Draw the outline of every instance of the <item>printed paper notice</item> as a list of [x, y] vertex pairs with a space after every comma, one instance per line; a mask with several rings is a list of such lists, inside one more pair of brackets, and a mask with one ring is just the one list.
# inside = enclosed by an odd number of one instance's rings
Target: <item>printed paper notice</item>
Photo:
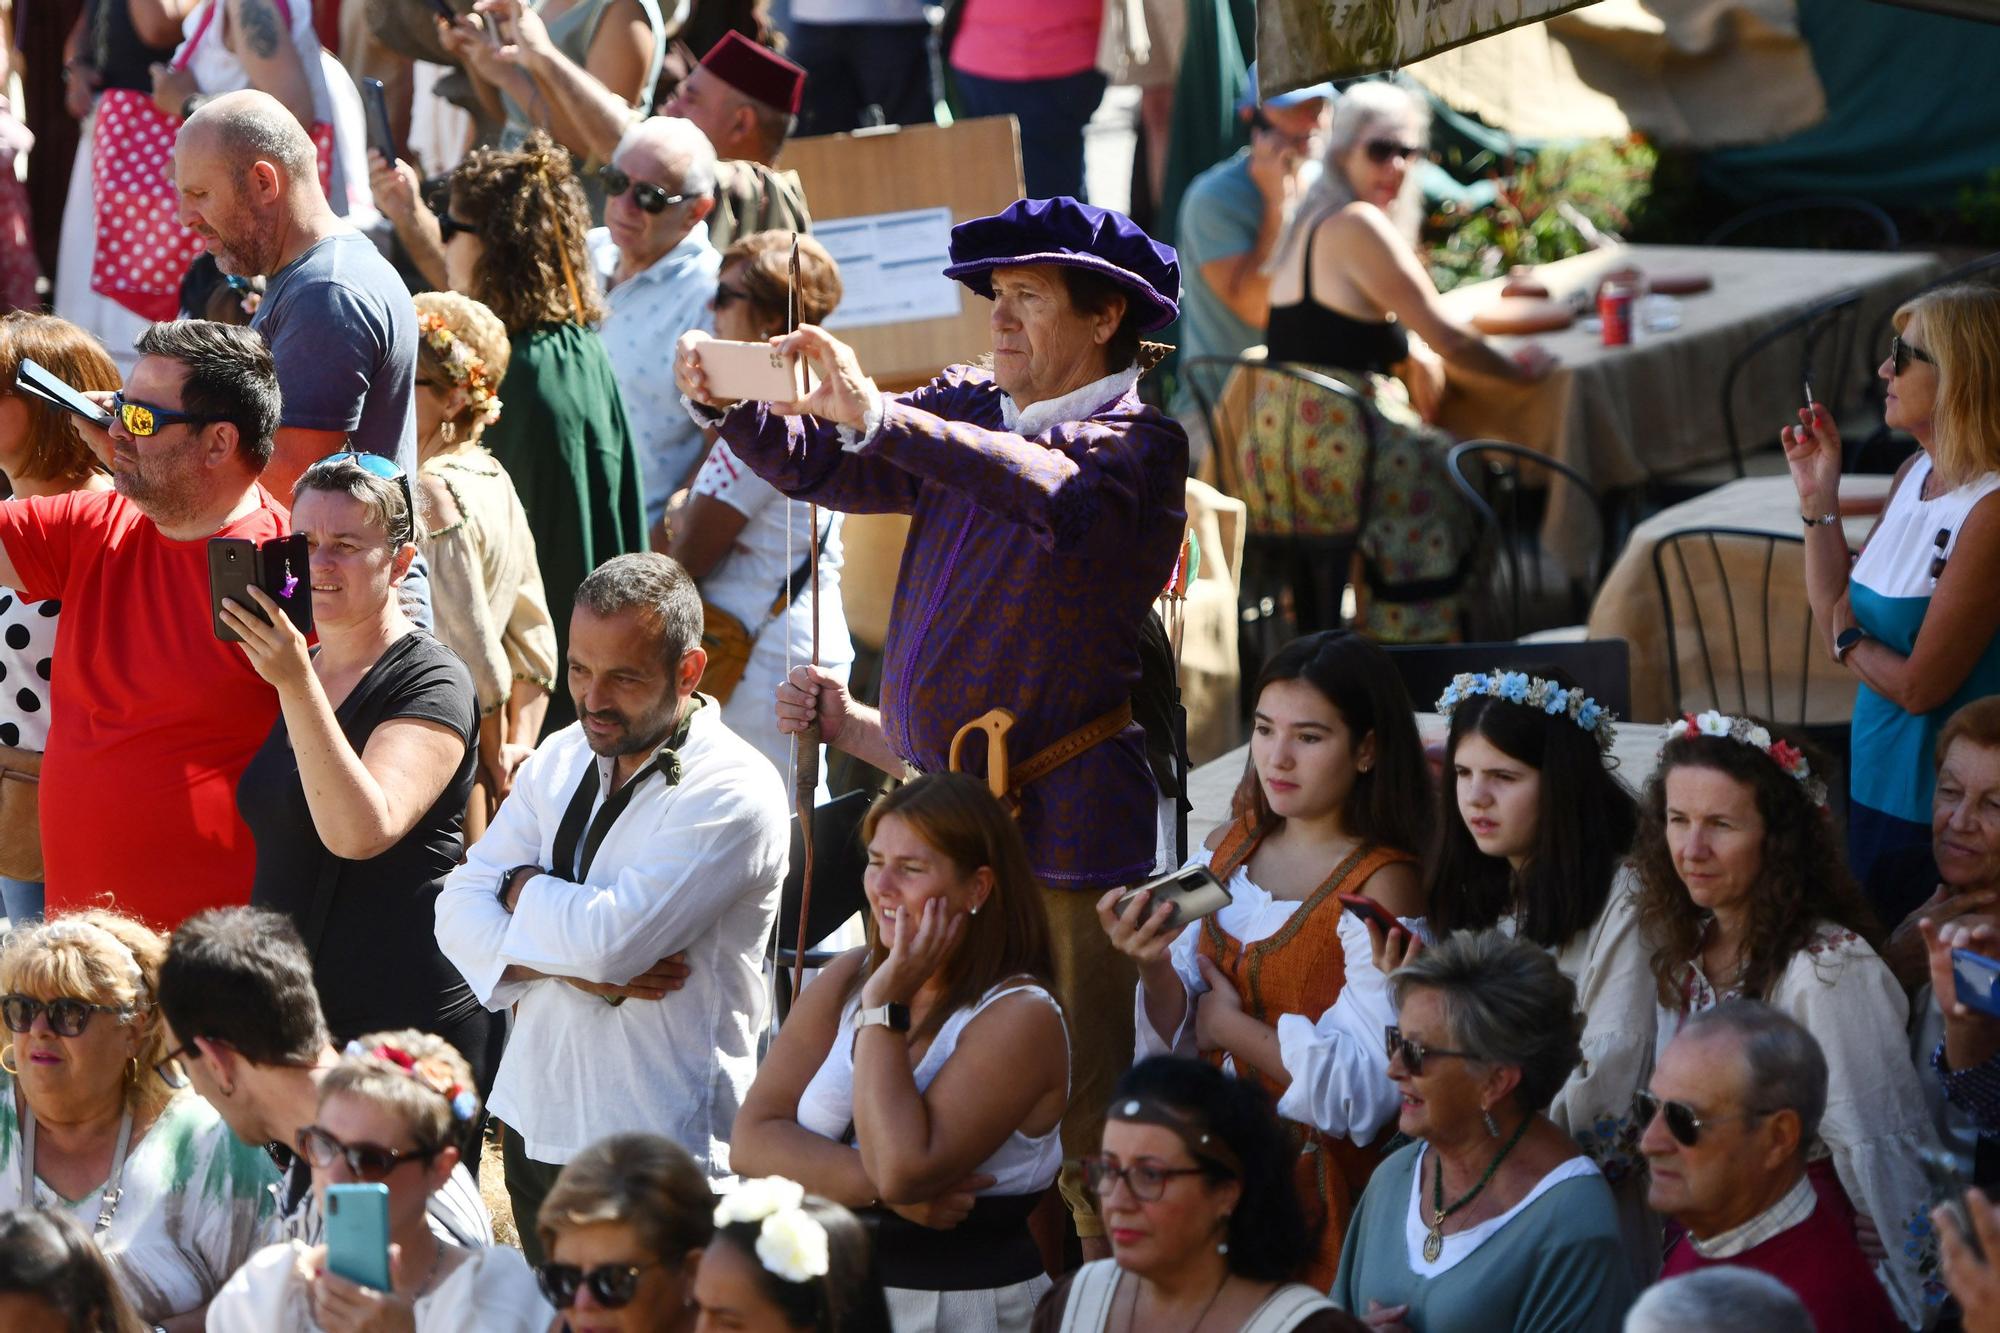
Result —
[[961, 313], [961, 285], [941, 275], [947, 262], [952, 217], [949, 207], [938, 207], [820, 221], [816, 220], [811, 234], [827, 248], [839, 267], [844, 297], [824, 326], [834, 330], [951, 318]]

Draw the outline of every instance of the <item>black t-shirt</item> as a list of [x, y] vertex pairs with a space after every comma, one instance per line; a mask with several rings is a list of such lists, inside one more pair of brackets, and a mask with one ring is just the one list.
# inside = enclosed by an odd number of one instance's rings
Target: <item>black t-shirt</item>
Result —
[[398, 844], [364, 863], [341, 860], [326, 850], [313, 823], [284, 719], [281, 715], [238, 783], [237, 805], [256, 842], [257, 856], [252, 902], [290, 915], [305, 938], [328, 1025], [341, 1040], [372, 1030], [407, 1027], [429, 1030], [464, 1017], [479, 1006], [463, 978], [443, 955], [435, 939], [434, 904], [445, 878], [461, 859], [463, 815], [473, 783], [479, 715], [470, 671], [451, 650], [426, 633], [414, 631], [391, 645], [335, 711], [347, 741], [360, 754], [376, 727], [396, 718], [419, 718], [446, 726], [466, 739], [465, 757], [440, 797]]
[[176, 47], [152, 47], [140, 38], [130, 18], [129, 5], [122, 0], [93, 0], [89, 7], [90, 58], [97, 70], [101, 87], [135, 90], [152, 95], [150, 68], [154, 63], [168, 63]]

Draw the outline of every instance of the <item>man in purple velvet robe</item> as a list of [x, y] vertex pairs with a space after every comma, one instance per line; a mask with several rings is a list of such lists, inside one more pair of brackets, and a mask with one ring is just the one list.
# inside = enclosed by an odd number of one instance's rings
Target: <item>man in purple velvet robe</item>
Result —
[[[1005, 742], [1016, 771], [1057, 742], [1094, 742], [1011, 792], [1034, 869], [1044, 885], [1055, 940], [1057, 989], [1070, 1024], [1074, 1079], [1062, 1143], [1068, 1159], [1094, 1151], [1111, 1085], [1131, 1059], [1134, 970], [1106, 941], [1092, 904], [1104, 890], [1147, 878], [1158, 860], [1161, 797], [1129, 704], [1140, 675], [1141, 626], [1171, 574], [1185, 525], [1186, 435], [1178, 423], [1138, 399], [1140, 336], [1173, 320], [1180, 280], [1175, 256], [1122, 215], [1064, 198], [1027, 201], [953, 229], [949, 275], [992, 300], [993, 368], [952, 366], [925, 388], [892, 398], [879, 392], [844, 343], [806, 325], [779, 345], [809, 362], [819, 386], [801, 403], [738, 403], [718, 415], [700, 368], [697, 333], [681, 340], [675, 373], [698, 418], [713, 421], [739, 457], [782, 491], [847, 513], [898, 512], [912, 516], [888, 630], [880, 712], [854, 702], [830, 676], [800, 667], [778, 696], [781, 727], [820, 720], [827, 743], [892, 772], [943, 770], [958, 729], [998, 707], [1016, 717]], [[1089, 1201], [1066, 1172], [1063, 1190], [1085, 1238], [1102, 1236]], [[986, 743], [969, 740], [966, 766], [978, 771]]]

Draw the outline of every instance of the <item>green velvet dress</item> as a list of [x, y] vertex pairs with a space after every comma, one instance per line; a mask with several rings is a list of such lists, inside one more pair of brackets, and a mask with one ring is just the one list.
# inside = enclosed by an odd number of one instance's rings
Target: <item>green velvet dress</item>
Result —
[[1635, 1295], [1613, 1196], [1601, 1174], [1584, 1159], [1557, 1168], [1522, 1206], [1465, 1233], [1446, 1237], [1446, 1249], [1429, 1277], [1417, 1271], [1424, 1232], [1412, 1208], [1412, 1175], [1425, 1156], [1421, 1142], [1397, 1150], [1373, 1174], [1349, 1226], [1331, 1299], [1345, 1310], [1362, 1317], [1373, 1302], [1410, 1307], [1402, 1322], [1414, 1333], [1618, 1333]]
[[[499, 390], [503, 406], [500, 418], [485, 431], [482, 441], [512, 477], [534, 535], [538, 561], [558, 646], [557, 682], [544, 729], [545, 736], [574, 720], [573, 704], [564, 682], [570, 618], [576, 590], [588, 573], [613, 556], [647, 549], [641, 472], [623, 401], [608, 357], [595, 331], [567, 322], [535, 326], [513, 337], [511, 363]], [[670, 374], [671, 347], [662, 349], [661, 374]]]

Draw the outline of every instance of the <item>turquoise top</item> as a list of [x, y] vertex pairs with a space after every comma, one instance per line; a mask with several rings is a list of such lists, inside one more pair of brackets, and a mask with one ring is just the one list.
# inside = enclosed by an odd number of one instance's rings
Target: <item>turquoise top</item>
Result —
[[[1920, 497], [1931, 467], [1927, 456], [1920, 456], [1897, 489], [1850, 576], [1850, 606], [1857, 623], [1871, 637], [1904, 656], [1912, 653], [1936, 584], [1929, 572], [1938, 553], [1937, 534], [1945, 533], [1947, 563], [1973, 505], [2000, 487], [2000, 475], [1990, 475], [1927, 500]], [[1937, 709], [1912, 715], [1865, 684], [1858, 685], [1851, 730], [1850, 797], [1855, 804], [1913, 823], [1929, 824], [1934, 780], [1933, 750], [1946, 720], [1965, 703], [2000, 692], [2000, 637], [1988, 642], [1959, 688]]]
[[1414, 1333], [1620, 1333], [1626, 1311], [1636, 1297], [1613, 1197], [1602, 1175], [1588, 1157], [1575, 1158], [1552, 1171], [1513, 1210], [1461, 1233], [1448, 1236], [1437, 1264], [1426, 1264], [1421, 1255], [1425, 1229], [1411, 1184], [1428, 1148], [1419, 1141], [1394, 1152], [1372, 1175], [1347, 1234], [1331, 1299], [1358, 1318], [1374, 1303], [1409, 1306], [1402, 1322]]

